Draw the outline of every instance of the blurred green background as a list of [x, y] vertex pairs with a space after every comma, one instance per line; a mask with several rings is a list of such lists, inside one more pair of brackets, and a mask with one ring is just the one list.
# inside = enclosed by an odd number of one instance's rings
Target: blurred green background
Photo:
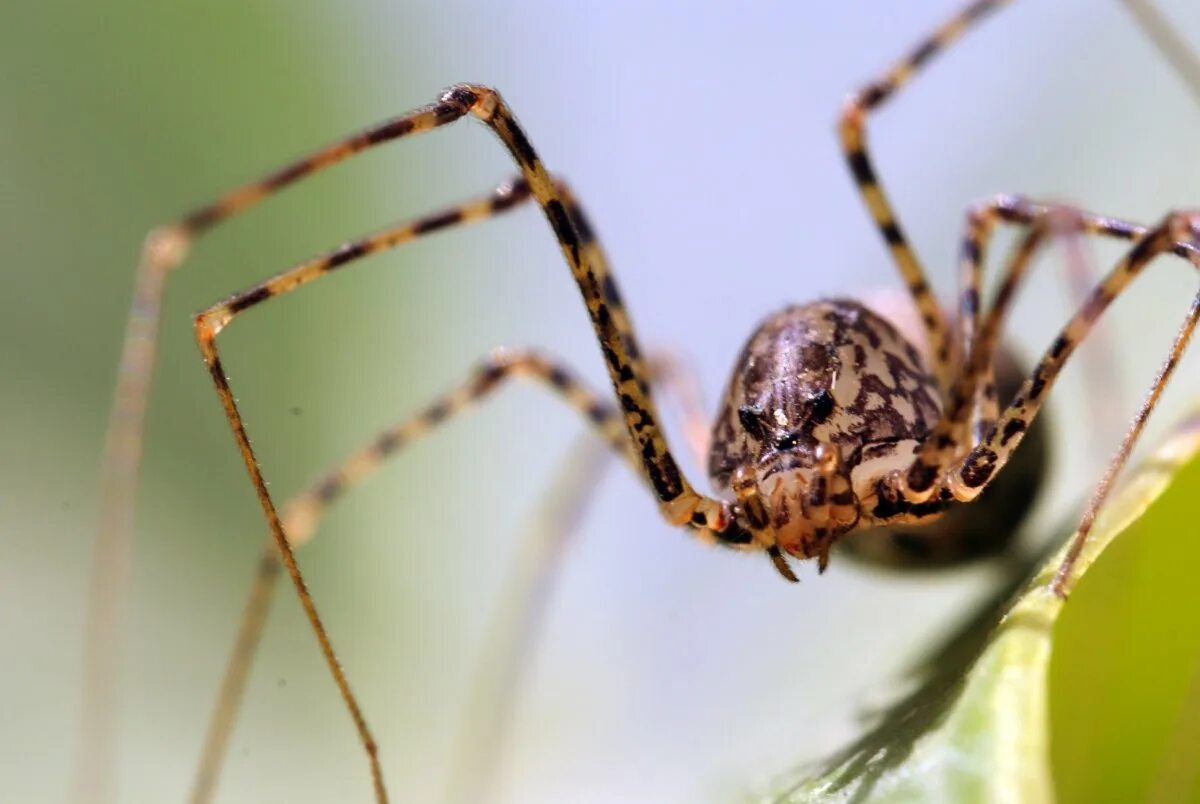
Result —
[[[786, 302], [895, 284], [890, 267], [841, 163], [831, 125], [841, 99], [958, 4], [947, 0], [887, 11], [861, 0], [819, 13], [778, 5], [726, 10], [619, 2], [581, 7], [550, 3], [116, 3], [7, 3], [0, 11], [0, 248], [5, 347], [0, 353], [0, 626], [8, 649], [0, 686], [0, 798], [17, 801], [61, 800], [75, 731], [86, 584], [100, 449], [137, 250], [147, 229], [314, 146], [433, 98], [443, 85], [467, 79], [502, 89], [552, 168], [568, 176], [598, 222], [645, 341], [684, 349], [714, 403], [740, 342], [762, 315]], [[519, 713], [503, 795], [517, 801], [715, 800], [843, 740], [896, 674], [995, 582], [995, 567], [905, 578], [843, 563], [787, 589], [764, 563], [700, 549], [666, 527], [632, 477], [616, 471], [601, 486], [553, 610]], [[466, 124], [356, 160], [293, 190], [205, 239], [169, 285], [144, 467], [122, 696], [120, 801], [182, 798], [264, 527], [191, 337], [190, 314], [225, 294], [365, 231], [490, 188], [513, 169], [487, 133]], [[964, 204], [997, 191], [1020, 191], [1146, 221], [1196, 200], [1198, 110], [1116, 3], [1078, 0], [1056, 4], [1014, 3], [871, 123], [880, 169], [938, 285], [949, 293]], [[387, 776], [406, 800], [437, 800], [463, 716], [462, 699], [496, 593], [543, 485], [579, 424], [544, 394], [521, 388], [418, 446], [339, 507], [300, 561], [381, 743]], [[420, 405], [495, 344], [539, 344], [565, 356], [598, 384], [604, 375], [571, 283], [544, 224], [528, 209], [507, 220], [416, 243], [244, 317], [223, 336], [225, 363], [275, 493], [290, 494], [387, 423]], [[1199, 545], [1191, 512], [1105, 557], [1102, 599], [1078, 605], [1080, 633], [1056, 657], [1055, 741], [1064, 801], [1095, 800], [1095, 790], [1146, 791], [1177, 725], [1195, 720], [1197, 674], [1196, 589], [1179, 574]], [[273, 614], [221, 789], [222, 800], [368, 800], [370, 787], [353, 733], [292, 595], [285, 589]], [[1196, 285], [1188, 271], [1158, 269], [1116, 310], [1108, 341], [1116, 382], [1091, 394], [1132, 411]], [[1117, 437], [1091, 420], [1077, 368], [1056, 393], [1059, 462], [1036, 530], [1043, 534], [1076, 506]], [[1048, 343], [1070, 304], [1062, 282], [1044, 269], [1015, 317], [1016, 342], [1032, 355]], [[1191, 356], [1154, 423], [1158, 433], [1200, 394]], [[1125, 614], [1138, 594], [1182, 618], [1176, 631], [1145, 628]], [[1128, 686], [1092, 686], [1116, 654], [1142, 671]], [[1200, 11], [1176, 1], [1167, 6], [1183, 31], [1200, 30]]]

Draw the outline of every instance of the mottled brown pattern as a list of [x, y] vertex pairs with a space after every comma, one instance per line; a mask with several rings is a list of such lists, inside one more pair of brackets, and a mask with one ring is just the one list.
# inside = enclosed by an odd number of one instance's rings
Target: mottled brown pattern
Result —
[[728, 489], [730, 473], [740, 465], [752, 464], [771, 468], [812, 466], [815, 446], [822, 442], [836, 445], [846, 472], [856, 467], [864, 447], [872, 443], [924, 438], [941, 412], [935, 384], [916, 351], [890, 323], [855, 300], [837, 299], [786, 308], [767, 319], [749, 339], [738, 360], [715, 422], [708, 472], [718, 489]]
[[[878, 564], [907, 569], [959, 566], [965, 562], [994, 556], [1008, 548], [1017, 534], [1019, 525], [1037, 500], [1049, 469], [1049, 423], [1043, 414], [1024, 435], [1025, 442], [1006, 471], [996, 476], [979, 500], [970, 505], [951, 506], [940, 518], [911, 525], [893, 523], [877, 528], [856, 529], [842, 540], [839, 547], [850, 555]], [[1009, 348], [1002, 345], [995, 357], [997, 391], [1000, 401], [1007, 404], [1028, 374], [1027, 366], [1018, 361]]]
[[[823, 566], [833, 540], [857, 524], [862, 511], [850, 478], [865, 456], [890, 457], [894, 446], [919, 442], [930, 432], [940, 413], [935, 380], [920, 361], [918, 352], [890, 323], [855, 300], [835, 299], [786, 308], [767, 319], [748, 340], [737, 362], [714, 427], [709, 462], [710, 477], [719, 490], [734, 490], [745, 513], [751, 500], [764, 505], [774, 539], [786, 552], [803, 557], [819, 556]], [[741, 475], [743, 487], [734, 489], [733, 476]], [[743, 484], [753, 479], [756, 497]], [[752, 530], [764, 529], [750, 521]]]

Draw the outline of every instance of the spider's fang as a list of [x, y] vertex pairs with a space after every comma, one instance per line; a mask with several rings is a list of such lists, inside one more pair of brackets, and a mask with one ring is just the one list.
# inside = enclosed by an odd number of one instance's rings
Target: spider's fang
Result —
[[776, 569], [785, 580], [796, 584], [799, 580], [787, 563], [782, 553], [777, 545], [773, 545], [767, 549], [767, 553]]

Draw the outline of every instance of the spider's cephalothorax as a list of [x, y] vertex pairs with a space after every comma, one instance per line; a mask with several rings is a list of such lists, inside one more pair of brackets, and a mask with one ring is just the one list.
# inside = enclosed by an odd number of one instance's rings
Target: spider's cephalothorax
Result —
[[749, 339], [738, 360], [713, 431], [708, 473], [718, 488], [730, 490], [738, 498], [738, 516], [759, 543], [801, 558], [817, 557], [824, 568], [832, 542], [850, 530], [879, 521], [914, 521], [940, 512], [938, 502], [905, 512], [875, 493], [883, 476], [910, 465], [916, 450], [936, 424], [941, 410], [936, 382], [925, 367], [917, 349], [887, 321], [858, 302], [843, 298], [786, 308], [767, 319]]

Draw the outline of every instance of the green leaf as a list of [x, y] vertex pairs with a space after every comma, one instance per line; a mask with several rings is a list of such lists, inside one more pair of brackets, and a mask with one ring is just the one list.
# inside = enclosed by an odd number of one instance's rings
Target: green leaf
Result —
[[[819, 766], [807, 765], [776, 781], [764, 802], [1054, 801], [1057, 787], [1064, 800], [1196, 800], [1199, 790], [1200, 728], [1189, 727], [1200, 719], [1200, 710], [1183, 716], [1190, 705], [1200, 709], [1200, 618], [1195, 616], [1195, 583], [1181, 585], [1191, 605], [1151, 604], [1119, 621], [1102, 606], [1117, 595], [1100, 580], [1094, 584], [1107, 594], [1092, 596], [1092, 582], [1076, 585], [1120, 534], [1129, 534], [1120, 546], [1135, 545], [1158, 533], [1197, 544], [1195, 494], [1200, 485], [1200, 414], [1190, 417], [1152, 457], [1139, 466], [1105, 507], [1075, 570], [1070, 606], [1047, 589], [1066, 547], [1053, 554], [1015, 596], [1010, 587], [936, 651], [918, 671], [923, 683], [887, 710], [874, 728]], [[1170, 619], [1177, 635], [1190, 624], [1189, 638], [1178, 640], [1195, 661], [1168, 668], [1183, 681], [1174, 683], [1169, 706], [1141, 769], [1122, 784], [1120, 796], [1107, 777], [1114, 765], [1129, 766], [1123, 738], [1129, 729], [1146, 731], [1147, 714], [1137, 692], [1156, 685], [1160, 669], [1125, 647], [1150, 623]], [[1137, 681], [1124, 672], [1096, 673], [1115, 665], [1143, 674]], [[1065, 708], [1050, 703], [1050, 690], [1074, 706]], [[1093, 624], [1091, 635], [1074, 633], [1076, 622]], [[1195, 562], [1176, 561], [1182, 572], [1194, 576]], [[1088, 616], [1097, 604], [1104, 618], [1097, 626]], [[1151, 577], [1150, 588], [1163, 587]]]

